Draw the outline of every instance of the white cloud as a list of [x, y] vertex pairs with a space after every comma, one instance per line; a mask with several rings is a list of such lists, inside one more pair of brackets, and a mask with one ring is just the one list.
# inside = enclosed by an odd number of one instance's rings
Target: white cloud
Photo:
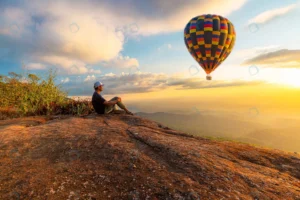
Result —
[[92, 76], [88, 75], [85, 79], [84, 82], [92, 81], [96, 80], [96, 79], [95, 75], [90, 75]]
[[170, 44], [165, 44], [161, 46], [156, 49], [160, 52], [172, 49], [172, 45]]
[[294, 9], [296, 8], [297, 4], [294, 4], [284, 7], [271, 10], [266, 11], [249, 20], [248, 25], [253, 23], [260, 24], [264, 24], [274, 19], [274, 18], [282, 16], [288, 13]]
[[269, 46], [260, 46], [252, 48], [246, 49], [240, 49], [239, 51], [235, 51], [229, 58], [229, 59], [234, 60], [244, 61], [248, 59], [252, 58], [264, 53], [268, 53], [276, 51], [282, 49], [282, 47], [278, 45], [271, 45]]
[[[108, 61], [116, 57], [122, 49], [123, 43], [115, 33], [114, 28], [106, 29], [105, 26], [100, 26], [94, 18], [96, 14], [100, 16], [99, 12], [107, 17], [112, 14], [113, 10], [107, 12], [104, 8], [98, 7], [95, 15], [83, 4], [77, 3], [73, 8], [73, 2], [65, 2], [53, 1], [49, 3], [38, 1], [30, 1], [19, 8], [10, 7], [4, 8], [4, 12], [0, 12], [1, 23], [0, 24], [0, 35], [5, 35], [8, 39], [8, 43], [18, 44], [18, 48], [23, 45], [25, 47], [22, 57], [32, 57], [32, 62], [35, 63], [44, 61], [43, 65], [54, 65], [61, 69], [61, 72], [72, 74], [78, 73], [79, 74], [87, 73], [88, 71], [84, 66], [88, 64], [95, 64], [102, 61]], [[32, 18], [37, 17], [43, 18], [42, 22], [38, 24]], [[78, 69], [69, 71], [75, 61]], [[34, 26], [38, 28], [36, 31], [31, 30]], [[100, 74], [100, 71], [95, 72]]]
[[46, 69], [46, 65], [39, 63], [30, 63], [26, 65], [26, 68], [30, 70], [37, 70]]
[[[105, 85], [106, 94], [127, 93], [134, 93], [158, 91], [158, 90], [167, 89], [171, 87], [179, 90], [188, 89], [212, 88], [219, 87], [227, 87], [258, 84], [263, 84], [263, 81], [250, 81], [238, 79], [229, 81], [227, 80], [215, 80], [212, 82], [206, 81], [208, 80], [192, 77], [185, 77], [181, 74], [177, 73], [178, 74], [168, 75], [161, 73], [157, 74], [153, 73], [142, 73], [130, 74], [123, 73], [119, 75], [115, 75], [113, 74], [96, 77], [91, 80], [101, 80]], [[85, 81], [81, 87], [90, 87], [88, 81]]]
[[119, 55], [118, 56], [111, 60], [107, 62], [103, 63], [103, 66], [107, 67], [122, 68], [126, 68], [139, 67], [139, 63], [137, 59], [135, 58], [130, 58], [129, 56], [125, 56]]
[[265, 67], [290, 68], [299, 68], [300, 66], [300, 61], [299, 57], [300, 53], [300, 50], [296, 50], [280, 49], [280, 50], [259, 54], [259, 55], [246, 60], [243, 64], [247, 65], [251, 64], [255, 65], [257, 64], [261, 66], [261, 67]]
[[67, 76], [66, 78], [62, 78], [61, 81], [61, 83], [66, 83], [70, 82], [70, 80]]
[[101, 74], [101, 70], [99, 70], [90, 69], [89, 68], [88, 73], [98, 74]]
[[110, 73], [103, 75], [106, 77], [111, 77], [116, 76], [116, 74]]
[[38, 60], [49, 65], [59, 66], [63, 71], [62, 73], [69, 74], [69, 75], [76, 74], [84, 74], [88, 72], [88, 70], [85, 63], [79, 60], [71, 59], [67, 58], [69, 57], [57, 56], [51, 56], [45, 55], [47, 56], [42, 56], [35, 58]]

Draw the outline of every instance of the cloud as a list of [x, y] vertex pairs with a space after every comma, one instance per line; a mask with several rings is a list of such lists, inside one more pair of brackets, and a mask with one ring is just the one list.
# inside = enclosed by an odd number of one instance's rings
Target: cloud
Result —
[[36, 57], [36, 60], [40, 60], [39, 61], [44, 63], [47, 65], [57, 66], [60, 73], [61, 74], [70, 74], [68, 75], [77, 74], [84, 74], [90, 71], [87, 68], [85, 63], [79, 60], [71, 59], [68, 58], [68, 57], [52, 55], [45, 55], [43, 56]]
[[[22, 61], [26, 63], [22, 68], [26, 68], [30, 70], [37, 70], [46, 69], [50, 67], [54, 67], [58, 69], [58, 74], [63, 75], [87, 74], [101, 74], [101, 70], [97, 69], [94, 69], [89, 65], [79, 60], [74, 59], [70, 59], [67, 57], [61, 56], [57, 56], [53, 55], [53, 56], [48, 55], [42, 56], [37, 57], [32, 56], [31, 58]], [[32, 60], [38, 61], [40, 63], [33, 63]]]
[[291, 4], [291, 5], [284, 7], [271, 10], [266, 11], [256, 16], [248, 21], [248, 25], [255, 23], [256, 24], [265, 24], [269, 22], [278, 17], [279, 17], [283, 16], [287, 14], [296, 8], [297, 4]]
[[84, 82], [92, 81], [96, 80], [96, 79], [95, 75], [90, 75], [92, 76], [88, 75], [84, 80]]
[[275, 51], [261, 54], [249, 59], [242, 63], [242, 65], [259, 65], [262, 67], [269, 67], [288, 68], [300, 68], [300, 50], [295, 50], [282, 49]]
[[61, 83], [66, 83], [70, 82], [70, 80], [67, 76], [66, 78], [62, 78], [61, 81]]
[[37, 70], [46, 69], [46, 66], [44, 64], [38, 63], [28, 63], [30, 64], [26, 65], [26, 68], [30, 70]]
[[27, 34], [28, 32], [27, 28], [25, 27], [31, 23], [31, 20], [29, 15], [28, 15], [24, 9], [16, 7], [7, 7], [7, 8], [2, 11], [4, 12], [0, 12], [1, 19], [0, 34], [7, 35], [12, 38], [14, 39], [22, 37], [21, 36], [21, 34]]
[[[99, 80], [105, 84], [105, 94], [113, 94], [136, 93], [141, 93], [152, 92], [167, 89], [172, 87], [178, 90], [195, 89], [208, 88], [227, 87], [248, 85], [252, 85], [263, 84], [263, 81], [250, 81], [240, 80], [226, 81], [220, 80], [208, 81], [203, 79], [195, 78], [186, 78], [181, 74], [167, 75], [163, 73], [156, 74], [152, 73], [139, 72], [132, 74], [127, 73], [123, 73], [120, 75], [110, 74], [106, 74], [101, 76], [90, 78], [81, 84], [78, 85], [83, 88], [90, 88], [94, 80]], [[79, 91], [79, 88], [75, 88], [73, 92]], [[89, 93], [79, 94], [82, 95], [89, 95]], [[72, 94], [75, 95], [80, 95], [78, 94]], [[72, 83], [69, 84], [72, 85]]]
[[170, 44], [165, 44], [161, 46], [156, 49], [160, 52], [168, 50], [173, 49], [173, 46]]
[[118, 75], [111, 73], [107, 73], [109, 74], [105, 74], [104, 76], [109, 77], [117, 76]]
[[200, 13], [217, 13], [221, 15], [226, 16], [243, 6], [248, 0], [242, 0], [238, 1], [232, 0], [225, 1], [213, 0], [208, 1], [206, 0], [186, 0], [183, 5], [181, 0], [165, 1], [158, 0], [154, 0], [146, 6], [141, 3], [136, 3], [134, 7], [139, 9], [133, 12], [137, 19], [137, 22], [140, 28], [139, 30], [139, 34], [146, 35], [150, 35], [164, 33], [168, 33], [178, 31], [182, 31], [182, 27], [186, 25], [189, 20]]
[[265, 82], [263, 81], [255, 81], [235, 80], [230, 81], [216, 80], [212, 81], [214, 82], [208, 81], [207, 81], [203, 79], [200, 82], [199, 78], [188, 78], [190, 79], [180, 80], [169, 80], [169, 84], [167, 85], [174, 86], [179, 86], [181, 87], [177, 89], [179, 90], [194, 89], [206, 88], [210, 88], [229, 87], [235, 86], [254, 85], [262, 84]]
[[[102, 0], [98, 1], [90, 0], [84, 1], [73, 1], [69, 0], [63, 1], [56, 0], [48, 1], [42, 1], [34, 0], [25, 2], [17, 0], [12, 3], [1, 4], [0, 13], [0, 29], [1, 47], [6, 48], [17, 49], [18, 52], [13, 60], [20, 62], [26, 60], [31, 63], [40, 63], [40, 67], [43, 66], [50, 67], [55, 66], [60, 74], [83, 74], [92, 73], [86, 66], [90, 64], [97, 65], [100, 63], [107, 63], [106, 67], [127, 68], [140, 66], [136, 58], [130, 58], [125, 55], [120, 56], [124, 43], [129, 39], [138, 39], [139, 36], [146, 36], [158, 34], [170, 33], [180, 31], [192, 17], [199, 15], [199, 13], [218, 13], [225, 16], [238, 9], [245, 4], [246, 0], [230, 0], [226, 1], [212, 0], [187, 0], [184, 4], [179, 0], [173, 0], [172, 2], [157, 0], [150, 1], [128, 0], [121, 1], [117, 0], [106, 1]], [[167, 48], [174, 48], [170, 44]]]
[[[123, 42], [115, 33], [114, 28], [108, 29], [104, 26], [100, 26], [94, 17], [103, 14], [106, 18], [113, 14], [113, 10], [107, 11], [100, 6], [96, 9], [93, 9], [94, 12], [90, 12], [89, 7], [79, 3], [74, 3], [70, 1], [63, 2], [55, 1], [47, 2], [35, 1], [31, 1], [18, 7], [14, 4], [17, 7], [9, 6], [2, 8], [4, 12], [0, 12], [0, 37], [5, 39], [1, 46], [14, 48], [17, 47], [20, 52], [19, 60], [28, 59], [33, 63], [41, 63], [41, 65], [55, 66], [59, 68], [61, 73], [68, 74], [80, 73], [78, 74], [88, 73], [88, 71], [84, 66], [88, 64], [96, 64], [103, 61], [110, 61], [118, 55], [123, 48]], [[75, 62], [78, 68], [75, 72], [70, 69]], [[135, 60], [132, 57], [130, 61], [124, 59], [125, 65]], [[118, 64], [123, 65], [120, 61]]]
[[104, 61], [103, 66], [107, 67], [122, 68], [137, 68], [139, 67], [139, 63], [138, 60], [134, 58], [129, 58], [131, 57], [127, 56], [118, 55], [117, 57], [107, 62], [105, 62]]
[[88, 68], [88, 73], [97, 74], [101, 74], [101, 70], [89, 69]]
[[260, 54], [268, 53], [272, 52], [277, 51], [283, 48], [282, 46], [278, 45], [270, 45], [268, 46], [259, 46], [251, 48], [243, 49], [239, 49], [239, 51], [234, 52], [234, 54], [228, 58], [234, 61], [239, 60], [245, 61], [257, 56], [262, 55]]

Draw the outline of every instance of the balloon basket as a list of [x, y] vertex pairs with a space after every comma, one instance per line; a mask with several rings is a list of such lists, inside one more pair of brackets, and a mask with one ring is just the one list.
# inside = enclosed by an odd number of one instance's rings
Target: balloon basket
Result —
[[206, 80], [212, 80], [212, 77], [209, 75], [207, 75], [206, 78]]

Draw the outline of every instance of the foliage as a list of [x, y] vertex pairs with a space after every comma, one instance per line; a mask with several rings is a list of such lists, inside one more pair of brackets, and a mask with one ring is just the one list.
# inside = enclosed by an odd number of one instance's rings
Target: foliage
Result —
[[88, 114], [94, 111], [90, 102], [86, 100], [82, 101], [77, 101], [67, 98], [67, 92], [62, 91], [60, 85], [55, 85], [55, 81], [56, 73], [51, 70], [50, 69], [45, 78], [40, 77], [35, 74], [28, 74], [25, 76], [10, 71], [9, 76], [0, 75], [0, 119], [4, 119], [8, 118], [17, 117], [39, 115], [56, 115], [60, 114], [79, 115]]

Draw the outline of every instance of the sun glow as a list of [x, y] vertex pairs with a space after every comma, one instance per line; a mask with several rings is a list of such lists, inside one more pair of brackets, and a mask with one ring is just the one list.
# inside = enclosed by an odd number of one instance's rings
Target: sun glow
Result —
[[300, 88], [300, 70], [295, 68], [291, 69], [286, 69], [282, 70], [280, 74], [277, 74], [273, 76], [271, 81], [268, 82], [272, 83], [289, 86], [291, 87]]
[[298, 77], [294, 77], [289, 79], [284, 80], [284, 83], [290, 86], [297, 87], [299, 87], [300, 89], [300, 78]]
[[284, 74], [284, 75], [280, 81], [280, 83], [294, 87], [300, 87], [300, 70], [298, 69], [291, 69], [289, 73], [288, 74]]

